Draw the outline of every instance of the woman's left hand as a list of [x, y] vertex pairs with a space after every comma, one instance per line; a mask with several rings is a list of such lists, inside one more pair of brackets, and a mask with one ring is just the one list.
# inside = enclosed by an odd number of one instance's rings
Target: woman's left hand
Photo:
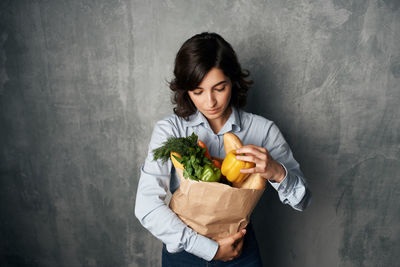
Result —
[[[247, 169], [240, 169], [241, 173], [250, 173], [248, 174], [256, 173], [260, 173], [262, 177], [271, 181], [280, 182], [284, 179], [285, 175], [286, 175], [285, 170], [282, 165], [275, 161], [269, 153], [267, 149], [265, 148], [254, 145], [246, 145], [236, 150], [237, 156], [235, 157], [239, 160], [251, 162], [255, 163], [255, 167]], [[241, 155], [244, 153], [246, 155]]]

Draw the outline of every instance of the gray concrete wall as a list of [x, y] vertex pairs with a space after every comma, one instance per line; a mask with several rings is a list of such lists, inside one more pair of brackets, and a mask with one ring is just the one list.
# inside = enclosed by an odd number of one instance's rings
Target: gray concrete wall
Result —
[[204, 31], [217, 31], [234, 46], [244, 68], [249, 69], [255, 82], [250, 94], [247, 110], [264, 116], [275, 121], [286, 137], [302, 167], [313, 193], [313, 200], [310, 208], [301, 214], [281, 204], [271, 187], [266, 191], [254, 213], [253, 219], [265, 266], [395, 266], [398, 262], [395, 252], [400, 252], [400, 178], [399, 173], [400, 157], [400, 2], [395, 0], [344, 1], [340, 0], [200, 1], [106, 1], [21, 1], [3, 0], [0, 6], [0, 266], [159, 266], [161, 243], [143, 228], [133, 215], [133, 210], [140, 166], [144, 160], [154, 123], [172, 112], [166, 80], [171, 78], [174, 57], [182, 42], [194, 34]]

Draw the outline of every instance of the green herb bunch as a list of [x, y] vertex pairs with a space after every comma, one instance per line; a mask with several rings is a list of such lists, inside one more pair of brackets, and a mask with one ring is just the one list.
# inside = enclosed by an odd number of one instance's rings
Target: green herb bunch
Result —
[[197, 143], [198, 137], [194, 132], [192, 135], [187, 137], [170, 137], [164, 142], [162, 146], [153, 150], [153, 159], [156, 160], [161, 159], [164, 164], [170, 157], [170, 152], [175, 152], [179, 154], [183, 158], [179, 158], [174, 156], [179, 163], [183, 164], [184, 168], [183, 175], [185, 178], [189, 178], [195, 180], [200, 180], [203, 170], [204, 166], [212, 164], [212, 162], [204, 155], [206, 150], [205, 148], [201, 148]]

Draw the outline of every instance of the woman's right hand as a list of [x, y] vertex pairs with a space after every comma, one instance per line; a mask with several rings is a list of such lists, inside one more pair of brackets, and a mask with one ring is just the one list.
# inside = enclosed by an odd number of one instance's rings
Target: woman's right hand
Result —
[[240, 256], [243, 245], [244, 236], [247, 230], [243, 229], [242, 230], [232, 235], [222, 239], [217, 240], [217, 241], [219, 245], [217, 252], [213, 259], [214, 260], [220, 260], [225, 262], [228, 261], [232, 260], [237, 257]]

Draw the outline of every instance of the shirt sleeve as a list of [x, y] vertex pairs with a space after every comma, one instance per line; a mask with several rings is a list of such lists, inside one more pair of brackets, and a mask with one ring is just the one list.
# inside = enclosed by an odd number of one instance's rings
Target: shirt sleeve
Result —
[[286, 174], [283, 180], [280, 183], [268, 181], [277, 191], [280, 199], [282, 203], [290, 205], [294, 210], [303, 211], [311, 202], [311, 191], [309, 190], [303, 174], [298, 163], [294, 158], [290, 148], [277, 126], [273, 123], [269, 129], [267, 136], [263, 143], [263, 145], [274, 159], [284, 167]]
[[163, 164], [161, 160], [153, 161], [153, 155], [152, 150], [163, 145], [163, 143], [168, 137], [175, 136], [173, 125], [166, 121], [159, 121], [155, 127], [150, 141], [148, 154], [144, 164], [143, 163], [136, 196], [135, 209], [135, 215], [139, 220], [142, 225], [165, 244], [168, 251], [172, 253], [180, 252], [184, 250], [208, 261], [212, 260], [216, 253], [218, 248], [217, 242], [199, 234], [182, 222], [179, 218], [167, 205], [165, 201], [170, 184], [172, 163], [169, 160]]

